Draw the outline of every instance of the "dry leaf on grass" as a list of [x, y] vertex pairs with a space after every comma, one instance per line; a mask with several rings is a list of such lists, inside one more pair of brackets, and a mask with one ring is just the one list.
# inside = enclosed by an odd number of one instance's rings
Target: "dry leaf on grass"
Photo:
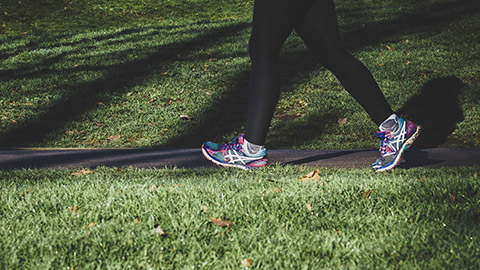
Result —
[[87, 228], [92, 228], [96, 226], [96, 223], [94, 222], [89, 222], [88, 225], [84, 226], [86, 225], [82, 226], [83, 231], [84, 230]]
[[180, 114], [180, 119], [183, 120], [189, 120], [193, 118], [188, 115], [186, 115], [182, 114], [181, 116]]
[[93, 171], [85, 169], [81, 169], [81, 170], [71, 173], [72, 176], [80, 176], [88, 174], [93, 173]]
[[421, 183], [429, 181], [428, 180], [425, 176], [421, 179], [417, 179], [417, 182]]
[[110, 136], [106, 139], [109, 140], [111, 141], [120, 139], [121, 135], [112, 135], [114, 136]]
[[212, 222], [216, 225], [222, 227], [228, 227], [232, 226], [232, 222], [228, 221], [229, 220], [224, 220], [221, 218], [215, 219], [217, 218], [210, 217], [209, 218], [211, 221]]
[[320, 178], [319, 171], [320, 173], [319, 169], [317, 169], [310, 172], [297, 180], [302, 181], [318, 181]]
[[246, 259], [242, 260], [241, 265], [243, 267], [247, 267], [251, 266], [251, 265], [253, 262], [253, 260], [249, 258], [244, 258]]
[[348, 119], [346, 118], [339, 118], [341, 119], [337, 119], [339, 120], [337, 121], [339, 125], [345, 125], [348, 121]]
[[69, 210], [71, 212], [75, 212], [79, 210], [79, 207], [75, 206], [70, 206], [72, 207], [68, 207], [67, 210]]
[[280, 192], [281, 191], [280, 188], [276, 187], [272, 189], [267, 192], [267, 194], [275, 192]]
[[166, 235], [166, 234], [157, 223], [156, 225], [155, 223], [154, 227], [154, 231], [156, 234], [161, 236]]
[[371, 195], [372, 191], [373, 190], [370, 190], [362, 192], [362, 196], [365, 198], [367, 198]]
[[30, 186], [29, 189], [24, 192], [19, 193], [22, 195], [28, 194], [31, 190], [32, 190], [33, 186]]

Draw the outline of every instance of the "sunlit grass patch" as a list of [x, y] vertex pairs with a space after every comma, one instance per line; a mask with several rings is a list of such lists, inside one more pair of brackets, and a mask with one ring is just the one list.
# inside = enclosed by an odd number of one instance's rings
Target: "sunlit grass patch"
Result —
[[219, 269], [240, 267], [244, 259], [250, 259], [252, 267], [300, 268], [304, 267], [417, 268], [475, 268], [479, 266], [480, 214], [478, 210], [480, 206], [478, 168], [463, 168], [433, 170], [413, 169], [381, 174], [368, 170], [319, 169], [317, 177], [304, 177], [312, 168], [293, 166], [275, 166], [252, 172], [219, 169], [197, 170], [170, 169], [150, 170], [98, 168], [94, 170], [40, 170], [4, 171], [0, 173], [0, 214], [2, 225], [0, 229], [0, 265], [4, 268], [94, 268], [98, 267], [207, 268]]

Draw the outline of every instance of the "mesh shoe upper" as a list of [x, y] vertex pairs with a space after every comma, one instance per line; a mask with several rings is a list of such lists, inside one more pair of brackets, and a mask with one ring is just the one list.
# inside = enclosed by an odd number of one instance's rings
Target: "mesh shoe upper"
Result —
[[266, 150], [262, 150], [256, 155], [247, 155], [244, 151], [242, 146], [244, 142], [243, 135], [238, 136], [240, 137], [234, 139], [233, 142], [225, 144], [218, 144], [211, 142], [207, 142], [203, 144], [202, 148], [202, 152], [207, 159], [218, 165], [226, 167], [237, 167], [243, 169], [247, 169], [263, 167], [267, 164], [266, 154]]
[[417, 136], [419, 131], [420, 127], [414, 124], [413, 122], [399, 118], [399, 125], [400, 127], [396, 133], [392, 133], [388, 131], [378, 131], [377, 136], [380, 140], [380, 147], [379, 145], [380, 156], [372, 166], [375, 170], [387, 170], [392, 168], [396, 166], [400, 160], [403, 151], [409, 148]]

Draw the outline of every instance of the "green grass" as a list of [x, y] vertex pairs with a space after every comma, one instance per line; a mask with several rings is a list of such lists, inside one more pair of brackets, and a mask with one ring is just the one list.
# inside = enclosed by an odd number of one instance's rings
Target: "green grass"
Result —
[[[80, 176], [69, 175], [76, 170], [29, 170], [0, 172], [0, 269], [91, 268], [123, 269], [128, 268], [154, 269], [165, 268], [189, 269], [194, 268], [211, 269], [240, 268], [243, 259], [251, 258], [253, 268], [306, 269], [331, 268], [454, 269], [476, 269], [480, 267], [480, 187], [477, 168], [426, 170], [421, 169], [397, 170], [389, 174], [378, 174], [369, 170], [321, 169], [319, 181], [298, 181], [310, 169], [297, 166], [276, 166], [253, 172], [233, 170], [188, 170], [176, 169], [148, 170], [99, 168], [88, 174]], [[223, 228], [211, 223], [209, 217], [227, 219], [233, 226]], [[159, 225], [166, 235], [160, 235], [154, 232], [155, 225]]]
[[[250, 59], [247, 50], [251, 19], [251, 1], [224, 1], [221, 6], [215, 1], [150, 2], [112, 1], [79, 2], [46, 1], [42, 4], [25, 1], [2, 1], [3, 34], [0, 38], [0, 146], [5, 147], [32, 146], [55, 147], [197, 147], [205, 140], [226, 141], [244, 131]], [[423, 136], [416, 145], [420, 147], [463, 147], [480, 146], [479, 38], [480, 7], [476, 1], [344, 1], [337, 1], [340, 25], [347, 48], [370, 69], [395, 110], [424, 126]], [[282, 93], [267, 141], [269, 148], [323, 149], [328, 148], [374, 148], [378, 143], [373, 135], [377, 128], [358, 104], [345, 92], [337, 79], [328, 71], [314, 62], [301, 40], [294, 33], [287, 41], [282, 52]], [[51, 12], [35, 12], [47, 8]]]
[[[150, 170], [99, 168], [83, 176], [71, 176], [72, 170], [22, 170], [0, 171], [0, 269], [89, 268], [149, 268], [211, 269], [240, 268], [245, 259], [252, 259], [252, 268], [331, 268], [476, 269], [480, 267], [479, 194], [478, 168], [396, 170], [388, 174], [376, 174], [369, 170], [320, 169], [320, 181], [304, 182], [297, 180], [312, 169], [298, 166], [275, 166], [252, 172], [229, 170], [190, 170], [174, 169]], [[0, 3], [0, 147], [197, 147], [205, 140], [227, 140], [244, 130], [249, 64], [247, 46], [250, 30], [252, 1], [90, 1], [6, 0]], [[423, 125], [423, 135], [415, 145], [422, 147], [480, 147], [480, 37], [480, 7], [476, 1], [431, 0], [417, 1], [337, 0], [340, 26], [347, 48], [370, 69], [395, 110]], [[287, 41], [282, 52], [282, 93], [267, 141], [269, 148], [315, 149], [330, 148], [374, 148], [378, 144], [373, 135], [376, 127], [330, 72], [315, 63], [299, 38], [294, 34]], [[233, 226], [223, 228], [212, 223], [210, 217], [232, 221]], [[167, 234], [154, 233], [155, 224]]]

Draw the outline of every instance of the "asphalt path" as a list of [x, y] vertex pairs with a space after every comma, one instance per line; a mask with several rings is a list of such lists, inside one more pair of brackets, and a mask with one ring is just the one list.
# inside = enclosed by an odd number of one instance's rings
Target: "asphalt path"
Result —
[[[168, 167], [187, 168], [204, 168], [217, 167], [204, 158], [200, 149], [163, 149], [138, 148], [134, 149], [12, 149], [0, 150], [0, 169], [5, 170], [10, 169], [33, 168], [95, 168], [101, 166], [111, 167], [162, 168]], [[319, 167], [360, 168], [368, 167], [379, 155], [377, 150], [367, 149], [356, 149], [352, 150], [268, 150], [269, 164], [289, 164]], [[398, 168], [414, 168], [418, 167], [431, 168], [467, 166], [480, 166], [480, 148], [433, 148], [429, 149], [411, 149], [405, 153]]]

